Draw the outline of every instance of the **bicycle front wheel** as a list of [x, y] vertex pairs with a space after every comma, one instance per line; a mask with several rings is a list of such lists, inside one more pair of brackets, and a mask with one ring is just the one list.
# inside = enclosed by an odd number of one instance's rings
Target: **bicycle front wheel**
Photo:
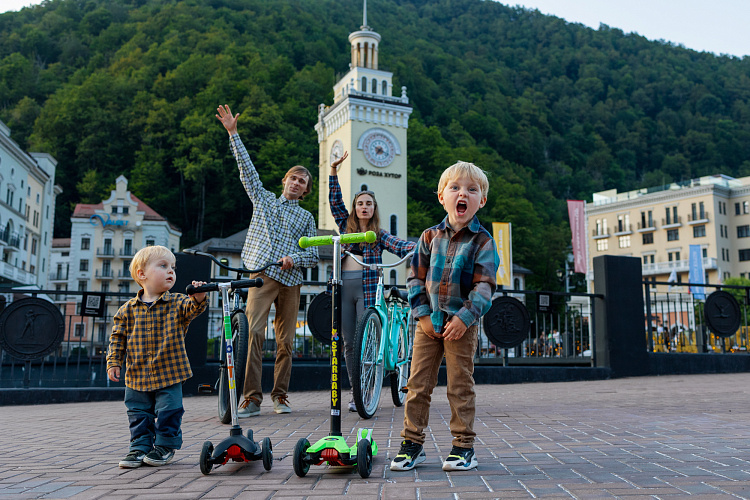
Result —
[[402, 321], [399, 325], [397, 343], [397, 360], [395, 372], [391, 373], [390, 378], [391, 394], [393, 402], [396, 407], [402, 406], [406, 398], [406, 394], [405, 390], [408, 382], [410, 362], [409, 355], [409, 341], [406, 321]]
[[[247, 359], [249, 330], [248, 322], [244, 312], [240, 309], [233, 312], [231, 319], [232, 341], [235, 387], [238, 402], [240, 402], [244, 383], [245, 367]], [[229, 378], [226, 361], [226, 340], [222, 338], [222, 366], [220, 374], [218, 392], [218, 415], [221, 422], [225, 424], [231, 423], [231, 416]]]
[[354, 362], [351, 370], [354, 400], [358, 413], [362, 418], [369, 419], [374, 415], [378, 407], [382, 388], [384, 372], [383, 359], [378, 360], [382, 335], [382, 325], [377, 310], [370, 308], [364, 314], [357, 326], [354, 338]]

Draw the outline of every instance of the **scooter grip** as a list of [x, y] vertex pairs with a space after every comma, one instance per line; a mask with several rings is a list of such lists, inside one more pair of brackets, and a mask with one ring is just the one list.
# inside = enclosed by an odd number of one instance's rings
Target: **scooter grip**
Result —
[[201, 285], [197, 287], [191, 284], [187, 285], [186, 290], [186, 294], [191, 295], [198, 293], [214, 291], [218, 291], [218, 284], [214, 283], [206, 283], [208, 284]]

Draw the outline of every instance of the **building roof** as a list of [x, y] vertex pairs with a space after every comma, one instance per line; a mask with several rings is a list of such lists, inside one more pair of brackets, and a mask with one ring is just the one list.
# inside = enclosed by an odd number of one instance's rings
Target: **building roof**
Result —
[[[95, 204], [76, 204], [72, 217], [77, 218], [87, 218], [96, 214], [96, 211], [104, 209], [102, 202]], [[144, 220], [153, 220], [166, 221], [167, 219], [162, 216], [141, 200], [131, 193], [129, 193], [131, 198], [137, 205], [137, 210], [144, 213]]]

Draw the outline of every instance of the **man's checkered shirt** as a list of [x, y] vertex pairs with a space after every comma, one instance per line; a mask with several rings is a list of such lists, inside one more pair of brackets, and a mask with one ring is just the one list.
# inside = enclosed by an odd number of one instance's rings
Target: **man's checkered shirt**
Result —
[[127, 355], [127, 368], [125, 372], [125, 385], [132, 389], [144, 392], [157, 390], [186, 380], [191, 377], [192, 373], [186, 351], [184, 338], [190, 322], [207, 308], [209, 300], [205, 299], [199, 304], [188, 295], [165, 292], [149, 306], [142, 301], [143, 288], [136, 296], [121, 306], [113, 319], [114, 324], [107, 356], [107, 369], [117, 366], [122, 366]]
[[303, 283], [302, 267], [314, 267], [319, 261], [317, 246], [303, 250], [297, 245], [301, 236], [314, 237], [317, 233], [315, 221], [311, 213], [299, 206], [299, 200], [288, 200], [282, 195], [277, 198], [275, 194], [263, 188], [258, 174], [239, 136], [235, 134], [230, 137], [231, 148], [238, 164], [240, 178], [253, 205], [253, 214], [241, 255], [245, 266], [249, 269], [256, 269], [264, 266], [270, 262], [276, 262], [288, 255], [294, 262], [294, 267], [283, 271], [277, 267], [271, 267], [264, 271], [266, 275], [286, 286], [294, 286]]

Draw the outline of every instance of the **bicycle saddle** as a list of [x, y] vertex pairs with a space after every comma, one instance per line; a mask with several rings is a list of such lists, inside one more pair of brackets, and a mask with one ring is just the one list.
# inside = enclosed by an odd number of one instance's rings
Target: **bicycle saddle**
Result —
[[391, 299], [406, 302], [409, 300], [406, 294], [401, 292], [402, 291], [398, 288], [394, 286], [389, 289], [385, 290], [384, 294], [386, 301]]

